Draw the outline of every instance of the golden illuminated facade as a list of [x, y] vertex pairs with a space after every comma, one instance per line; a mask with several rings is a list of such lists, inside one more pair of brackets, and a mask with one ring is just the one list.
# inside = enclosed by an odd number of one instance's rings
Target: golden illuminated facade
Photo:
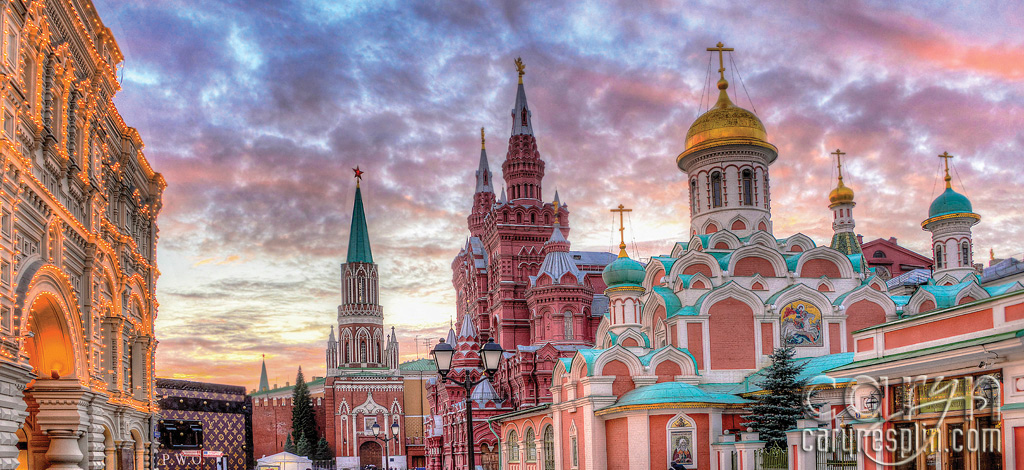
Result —
[[156, 445], [152, 437], [157, 412], [153, 394], [154, 337], [157, 225], [165, 181], [144, 158], [140, 134], [125, 124], [111, 100], [120, 87], [114, 71], [123, 58], [108, 28], [104, 26], [90, 0], [4, 1], [0, 53], [0, 170], [0, 416], [0, 469], [149, 468]]

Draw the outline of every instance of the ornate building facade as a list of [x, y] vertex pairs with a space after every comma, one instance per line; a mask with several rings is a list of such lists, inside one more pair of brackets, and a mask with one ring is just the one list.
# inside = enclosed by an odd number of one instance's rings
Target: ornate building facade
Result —
[[[571, 357], [577, 349], [593, 347], [596, 330], [608, 307], [600, 271], [615, 258], [611, 253], [572, 251], [567, 237], [570, 230], [569, 211], [556, 192], [551, 203], [543, 200], [543, 180], [546, 164], [539, 151], [523, 81], [525, 66], [517, 59], [519, 78], [512, 114], [512, 127], [502, 171], [506, 188], [496, 198], [483, 135], [471, 210], [468, 219], [469, 239], [452, 262], [453, 282], [457, 298], [458, 334], [453, 330], [447, 340], [458, 351], [453, 378], [479, 378], [479, 346], [492, 338], [508, 351], [493, 385], [484, 381], [472, 391], [478, 462], [489, 468], [497, 468], [497, 438], [487, 428], [486, 419], [499, 413], [550, 401], [551, 374], [559, 358]], [[466, 466], [465, 393], [461, 387], [431, 381], [428, 392], [433, 418], [428, 427], [428, 468], [462, 468]]]
[[116, 42], [90, 2], [39, 1], [7, 1], [2, 16], [3, 29], [0, 68], [0, 176], [0, 405], [0, 468], [151, 468], [157, 445], [152, 438], [157, 409], [153, 389], [155, 301], [157, 224], [165, 182], [146, 160], [138, 131], [126, 125], [111, 100], [120, 87], [114, 72], [123, 59]]

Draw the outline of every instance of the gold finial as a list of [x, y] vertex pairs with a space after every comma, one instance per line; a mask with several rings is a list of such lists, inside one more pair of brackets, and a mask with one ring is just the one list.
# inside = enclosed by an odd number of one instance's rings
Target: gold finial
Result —
[[609, 211], [619, 213], [620, 217], [620, 246], [619, 244], [620, 251], [618, 255], [619, 258], [628, 257], [625, 249], [626, 245], [624, 242], [624, 213], [633, 211], [629, 209], [624, 208], [624, 205], [620, 204], [617, 209], [612, 209]]
[[485, 128], [481, 127], [480, 131], [481, 139], [481, 146], [482, 150], [485, 149]]
[[938, 155], [939, 158], [943, 158], [945, 163], [945, 175], [944, 179], [946, 184], [946, 189], [951, 189], [951, 177], [949, 171], [949, 159], [954, 158], [954, 156], [947, 153], [949, 152], [945, 152], [942, 154]]
[[554, 224], [557, 225], [559, 224], [560, 202], [558, 198], [558, 194], [556, 189], [554, 200], [553, 202], [554, 216]]
[[995, 260], [994, 255], [994, 249], [990, 248], [990, 261], [994, 261]]
[[517, 57], [514, 62], [518, 73], [519, 79], [519, 84], [523, 84], [523, 78], [522, 78], [525, 73], [525, 66], [521, 58], [522, 57]]
[[831, 152], [831, 155], [835, 155], [837, 160], [838, 176], [838, 185], [843, 186], [842, 166], [841, 161], [841, 156], [846, 154], [846, 153], [837, 148], [834, 152]]

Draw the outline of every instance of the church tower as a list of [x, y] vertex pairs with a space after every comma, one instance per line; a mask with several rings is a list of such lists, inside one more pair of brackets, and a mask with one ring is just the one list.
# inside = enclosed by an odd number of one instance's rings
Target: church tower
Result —
[[688, 187], [691, 209], [690, 234], [695, 235], [709, 234], [722, 230], [730, 230], [742, 238], [757, 229], [772, 232], [768, 168], [777, 158], [777, 148], [768, 142], [765, 127], [755, 114], [733, 104], [727, 92], [729, 84], [724, 75], [725, 70], [723, 52], [734, 50], [719, 43], [716, 47], [707, 49], [719, 53], [720, 65], [719, 96], [714, 106], [695, 121], [687, 132], [684, 151], [677, 157], [677, 167], [688, 175]]
[[470, 214], [468, 218], [468, 224], [471, 236], [478, 237], [482, 234], [484, 227], [484, 220], [495, 202], [495, 195], [493, 187], [492, 174], [489, 167], [485, 143], [485, 130], [481, 127], [481, 149], [479, 163], [475, 176], [475, 190], [473, 198], [473, 206]]
[[507, 156], [501, 167], [508, 191], [508, 200], [513, 201], [523, 199], [542, 201], [542, 181], [544, 174], [545, 162], [540, 158], [532, 128], [532, 114], [528, 106], [523, 81], [525, 66], [519, 57], [515, 62], [519, 76], [516, 100], [512, 113], [513, 123]]
[[961, 281], [968, 275], [974, 273], [973, 262], [973, 244], [971, 227], [980, 221], [980, 215], [973, 212], [972, 205], [968, 198], [952, 189], [949, 171], [949, 160], [952, 156], [945, 152], [938, 157], [945, 159], [945, 191], [936, 198], [930, 206], [928, 218], [922, 222], [922, 228], [932, 233], [933, 269], [933, 278], [940, 279], [943, 275], [948, 274]]
[[358, 167], [354, 170], [357, 183], [352, 214], [346, 263], [341, 265], [341, 303], [338, 308], [339, 367], [383, 367], [384, 360], [383, 311], [379, 303], [377, 266], [373, 261], [359, 182], [363, 173]]
[[641, 330], [641, 306], [640, 297], [646, 292], [642, 284], [646, 273], [642, 264], [629, 258], [625, 249], [623, 213], [631, 211], [620, 204], [617, 209], [612, 209], [612, 212], [618, 212], [620, 216], [620, 241], [618, 258], [604, 268], [602, 275], [604, 281], [607, 286], [605, 293], [609, 298], [609, 331], [611, 335], [620, 336], [630, 329]]
[[846, 154], [838, 149], [831, 154], [836, 156], [838, 172], [838, 185], [830, 192], [829, 199], [830, 203], [829, 207], [833, 213], [833, 227], [834, 233], [830, 247], [847, 255], [858, 254], [862, 253], [860, 244], [857, 240], [854, 230], [855, 226], [855, 221], [852, 215], [852, 210], [855, 206], [853, 190], [844, 185], [842, 170], [841, 157]]

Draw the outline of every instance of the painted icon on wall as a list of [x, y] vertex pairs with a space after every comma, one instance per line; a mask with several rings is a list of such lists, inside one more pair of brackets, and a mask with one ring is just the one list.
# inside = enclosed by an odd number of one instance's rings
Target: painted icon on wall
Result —
[[781, 313], [781, 334], [788, 344], [795, 347], [818, 347], [823, 346], [822, 324], [822, 316], [820, 310], [811, 303], [804, 301], [793, 301], [782, 308]]

